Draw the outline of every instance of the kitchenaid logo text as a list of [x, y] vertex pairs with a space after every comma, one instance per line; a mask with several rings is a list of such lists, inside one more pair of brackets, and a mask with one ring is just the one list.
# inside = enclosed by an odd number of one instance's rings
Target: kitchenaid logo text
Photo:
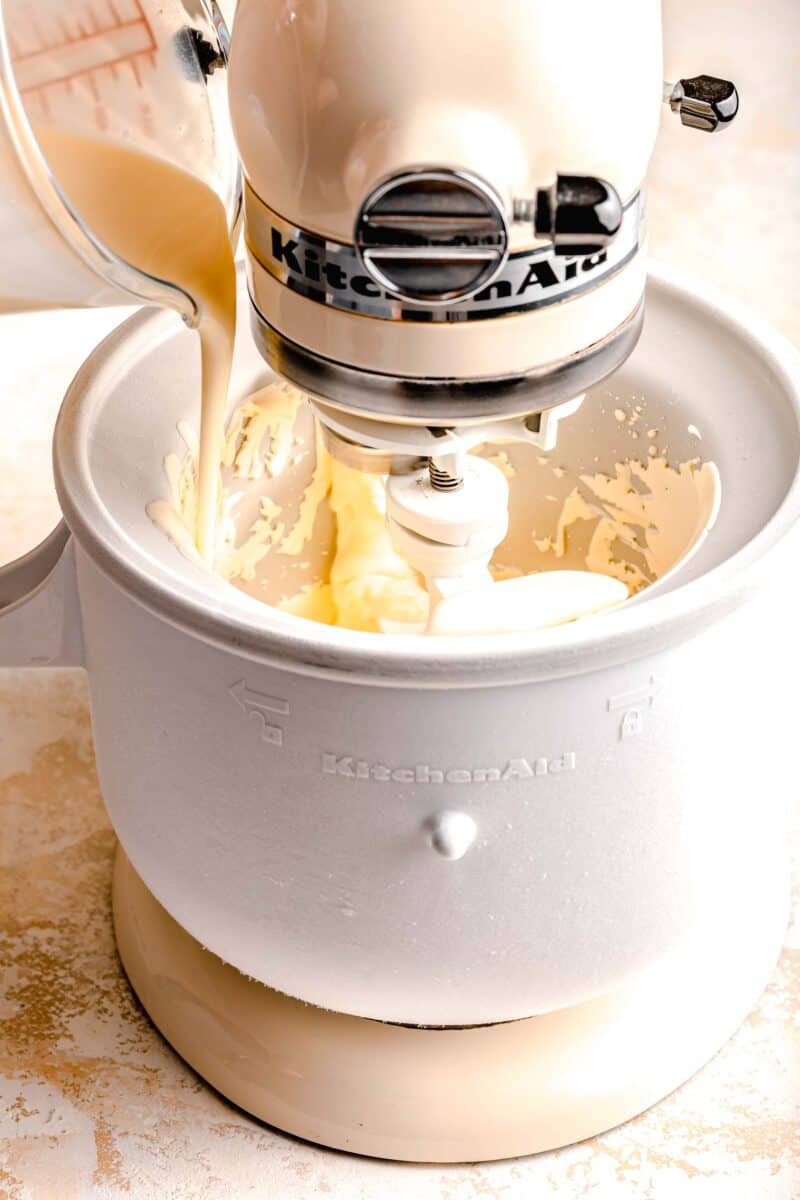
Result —
[[512, 252], [496, 280], [474, 296], [450, 307], [436, 309], [405, 304], [384, 291], [363, 269], [353, 246], [326, 240], [282, 220], [248, 188], [247, 213], [249, 244], [256, 258], [272, 276], [293, 291], [327, 306], [382, 319], [423, 322], [462, 321], [522, 312], [563, 300], [593, 287], [625, 265], [638, 250], [642, 231], [643, 208], [641, 192], [624, 209], [622, 227], [606, 250], [585, 257], [562, 257], [547, 247]]
[[[515, 280], [501, 276], [458, 307], [494, 306], [495, 302], [529, 297], [533, 291], [548, 291], [594, 273], [608, 261], [608, 252], [604, 251], [581, 258], [557, 258], [549, 254], [519, 256], [524, 262], [519, 262]], [[303, 247], [299, 236], [285, 238], [282, 230], [273, 226], [271, 230], [271, 254], [273, 262], [293, 276], [333, 294], [350, 292], [359, 297], [396, 302], [366, 274], [350, 273], [339, 262], [326, 257], [315, 247]]]
[[326, 753], [322, 757], [322, 774], [350, 780], [423, 785], [501, 783], [529, 780], [576, 770], [576, 754], [571, 752], [552, 758], [542, 756], [532, 759], [524, 757], [509, 759], [503, 766], [483, 767], [436, 767], [419, 763], [412, 766], [394, 766], [382, 763], [375, 763], [353, 757]]

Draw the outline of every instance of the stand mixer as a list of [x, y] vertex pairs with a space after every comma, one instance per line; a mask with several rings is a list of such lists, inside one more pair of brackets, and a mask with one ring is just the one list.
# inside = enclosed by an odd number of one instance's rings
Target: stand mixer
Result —
[[[466, 630], [529, 628], [542, 578], [487, 589], [489, 557], [507, 533], [507, 491], [498, 469], [465, 456], [474, 445], [494, 441], [526, 441], [543, 451], [554, 448], [559, 421], [576, 410], [584, 391], [619, 367], [636, 343], [644, 314], [644, 181], [664, 96], [687, 123], [719, 130], [735, 115], [738, 103], [734, 85], [708, 77], [662, 86], [660, 9], [655, 3], [617, 4], [613, 20], [597, 5], [582, 9], [578, 36], [573, 13], [556, 4], [501, 3], [482, 20], [457, 3], [428, 4], [414, 0], [387, 17], [380, 7], [239, 4], [230, 70], [231, 111], [245, 174], [245, 224], [254, 335], [269, 364], [311, 396], [331, 453], [359, 469], [395, 473], [387, 488], [388, 521], [396, 548], [425, 578], [432, 601], [431, 629], [447, 632], [449, 608], [436, 601], [466, 589], [483, 593]], [[622, 598], [597, 579], [576, 579], [589, 611]], [[551, 46], [571, 45], [570, 69], [553, 60]], [[273, 70], [262, 69], [262, 46], [274, 48]], [[608, 81], [625, 78], [625, 105]]]
[[[731, 653], [755, 644], [749, 573], [797, 519], [797, 363], [790, 351], [664, 275], [652, 275], [645, 332], [644, 182], [663, 102], [694, 129], [724, 129], [739, 105], [733, 84], [706, 75], [663, 84], [659, 4], [652, 0], [564, 5], [555, 0], [499, 0], [491, 5], [405, 0], [388, 8], [371, 0], [239, 0], [228, 65], [230, 109], [244, 173], [247, 280], [255, 345], [274, 371], [307, 393], [331, 454], [349, 465], [387, 476], [387, 520], [396, 549], [424, 576], [433, 602], [428, 637], [326, 630], [265, 608], [179, 554], [143, 516], [161, 465], [125, 458], [125, 446], [169, 446], [196, 399], [196, 370], [186, 338], [164, 315], [140, 317], [97, 351], [73, 384], [56, 431], [56, 480], [67, 526], [39, 555], [39, 587], [25, 564], [26, 597], [0, 615], [18, 660], [88, 664], [103, 794], [122, 845], [115, 874], [114, 921], [122, 962], [147, 1011], [179, 1052], [223, 1093], [267, 1122], [330, 1146], [406, 1160], [461, 1161], [521, 1154], [586, 1137], [640, 1112], [698, 1069], [743, 1018], [773, 963], [786, 910], [778, 812], [743, 802], [763, 784], [770, 761], [731, 762], [729, 744], [778, 738], [765, 716], [736, 707], [723, 671]], [[468, 452], [487, 441], [553, 451], [561, 421], [590, 461], [603, 450], [597, 386], [613, 372], [619, 385], [692, 396], [692, 372], [704, 373], [704, 438], [721, 472], [737, 470], [738, 484], [702, 552], [667, 594], [537, 636], [529, 631], [544, 576], [493, 584], [487, 563], [508, 529], [508, 486], [496, 466]], [[616, 581], [590, 575], [572, 616], [620, 602]], [[232, 392], [262, 376], [258, 354], [239, 330]], [[686, 411], [667, 400], [676, 445], [686, 434]], [[735, 440], [746, 425], [752, 457]], [[746, 862], [753, 894], [740, 888]]]

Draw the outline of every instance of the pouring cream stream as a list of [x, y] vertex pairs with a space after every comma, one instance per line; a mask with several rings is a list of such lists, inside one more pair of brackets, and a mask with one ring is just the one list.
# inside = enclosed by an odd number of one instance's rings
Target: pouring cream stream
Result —
[[212, 565], [219, 500], [219, 477], [236, 320], [236, 283], [233, 253], [223, 204], [213, 190], [193, 175], [162, 160], [111, 142], [85, 137], [47, 125], [36, 130], [40, 146], [67, 197], [96, 235], [115, 253], [145, 273], [180, 286], [197, 304], [202, 373], [202, 393], [194, 541], [203, 560]]

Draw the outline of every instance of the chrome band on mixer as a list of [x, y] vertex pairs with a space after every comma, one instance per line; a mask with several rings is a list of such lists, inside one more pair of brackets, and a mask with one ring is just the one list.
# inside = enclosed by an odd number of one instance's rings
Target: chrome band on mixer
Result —
[[626, 360], [639, 339], [644, 319], [644, 302], [640, 302], [631, 315], [605, 338], [566, 360], [548, 363], [512, 377], [485, 379], [408, 378], [362, 369], [328, 359], [291, 340], [268, 321], [251, 295], [251, 333], [261, 354], [276, 371], [304, 391], [345, 412], [379, 415], [384, 419], [426, 424], [470, 423], [543, 411], [563, 402], [564, 396], [577, 396], [613, 372]]
[[270, 275], [292, 291], [308, 299], [347, 312], [384, 320], [426, 323], [453, 323], [516, 315], [564, 301], [596, 287], [625, 266], [640, 249], [644, 227], [644, 193], [640, 190], [627, 202], [620, 231], [606, 250], [583, 258], [557, 256], [551, 245], [512, 252], [500, 273], [491, 284], [472, 297], [443, 309], [403, 303], [381, 289], [363, 269], [353, 246], [322, 237], [290, 223], [271, 210], [246, 183], [245, 203], [248, 250]]

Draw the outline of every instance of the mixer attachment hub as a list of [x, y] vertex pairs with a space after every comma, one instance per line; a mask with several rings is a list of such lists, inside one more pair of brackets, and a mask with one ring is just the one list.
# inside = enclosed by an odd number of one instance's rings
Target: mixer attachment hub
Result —
[[381, 181], [366, 197], [358, 213], [354, 237], [356, 250], [364, 269], [378, 286], [397, 298], [422, 305], [448, 305], [466, 299], [490, 284], [507, 261], [509, 238], [508, 225], [501, 198], [488, 183], [471, 172], [446, 168], [425, 168], [402, 172]]
[[356, 469], [383, 475], [407, 474], [421, 469], [434, 460], [434, 473], [441, 482], [459, 472], [455, 464], [459, 458], [482, 444], [526, 443], [545, 453], [555, 449], [559, 422], [577, 412], [584, 398], [579, 395], [546, 410], [529, 413], [521, 417], [476, 422], [448, 427], [385, 421], [343, 411], [311, 396], [310, 404], [319, 421], [326, 448], [339, 461]]
[[448, 491], [437, 488], [428, 472], [390, 478], [387, 485], [387, 521], [395, 548], [425, 579], [433, 604], [454, 590], [491, 584], [489, 562], [494, 551], [506, 536], [508, 525], [508, 485], [502, 473], [487, 460], [465, 455], [460, 468], [461, 485]]

